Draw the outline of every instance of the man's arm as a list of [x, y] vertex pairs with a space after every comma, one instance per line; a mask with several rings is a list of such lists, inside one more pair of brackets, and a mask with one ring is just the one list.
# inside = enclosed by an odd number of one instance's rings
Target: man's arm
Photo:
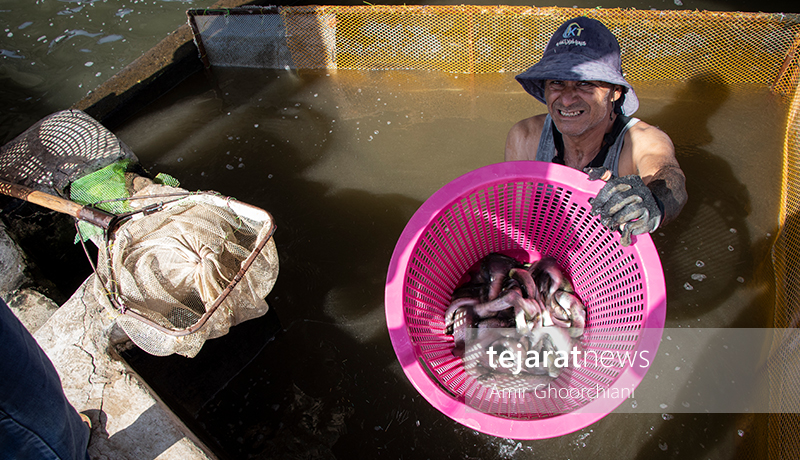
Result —
[[676, 218], [683, 208], [688, 198], [685, 186], [685, 176], [681, 169], [675, 156], [673, 144], [669, 137], [661, 130], [645, 123], [640, 122], [631, 129], [632, 150], [631, 154], [633, 173], [641, 177], [645, 184], [663, 207], [663, 213], [661, 223], [663, 225]]
[[[611, 177], [592, 201], [592, 215], [599, 215], [601, 224], [614, 231], [619, 231], [621, 235], [621, 245], [626, 246], [632, 244], [631, 236], [653, 231], [676, 217], [682, 209], [687, 199], [685, 184], [685, 177], [675, 157], [673, 144], [665, 132], [640, 121], [626, 133], [625, 143], [619, 161], [619, 177]], [[587, 168], [591, 180], [604, 178], [605, 168]]]
[[667, 223], [677, 217], [683, 208], [688, 198], [685, 186], [685, 176], [678, 166], [665, 166], [653, 175], [650, 180], [646, 185], [661, 204], [663, 208], [662, 225]]

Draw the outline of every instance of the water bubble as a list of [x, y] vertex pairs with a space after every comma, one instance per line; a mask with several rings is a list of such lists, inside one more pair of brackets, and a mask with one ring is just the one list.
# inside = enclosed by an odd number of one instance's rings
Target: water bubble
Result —
[[94, 62], [90, 61], [89, 61], [84, 64], [86, 67], [90, 67], [94, 65]]
[[226, 164], [226, 168], [229, 170], [233, 170], [235, 168], [232, 165], [228, 164]]
[[243, 168], [245, 167], [244, 163], [239, 163], [238, 168]]
[[254, 128], [258, 128], [259, 126], [259, 124], [254, 124]]
[[[667, 451], [668, 449], [668, 444], [665, 442], [659, 442], [658, 447], [663, 451]], [[680, 4], [680, 0], [675, 0], [676, 4]]]
[[705, 263], [701, 260], [697, 260], [695, 263], [696, 266], [701, 268], [705, 266]]
[[684, 289], [688, 291], [694, 289], [692, 285], [688, 282], [687, 281], [684, 285]]
[[740, 283], [744, 283], [745, 281], [746, 280], [742, 277], [741, 276], [737, 277], [737, 281]]
[[181, 162], [183, 161], [183, 157], [178, 157], [177, 160], [177, 162]]
[[273, 178], [273, 175], [272, 174], [268, 174], [267, 178], [269, 179]]
[[318, 98], [318, 93], [316, 93], [312, 96], [316, 98], [317, 96]]
[[745, 436], [744, 435], [744, 431], [740, 429], [737, 432], [737, 434], [741, 437]]
[[730, 245], [728, 246], [728, 250], [732, 252], [733, 250], [734, 252], [734, 247]]
[[734, 234], [738, 232], [737, 231], [735, 228], [730, 228], [729, 231]]
[[674, 370], [677, 371], [681, 370], [680, 369], [679, 365], [678, 367], [677, 365]]
[[706, 275], [698, 273], [696, 273], [691, 275], [691, 278], [696, 281], [703, 281], [705, 278], [706, 280]]
[[669, 406], [668, 405], [664, 403], [661, 403], [659, 406], [660, 408], [665, 409]]
[[374, 132], [375, 135], [379, 134], [379, 132], [380, 131], [376, 130]]
[[638, 402], [636, 400], [632, 400], [631, 405], [632, 408], [636, 408], [638, 406]]
[[674, 416], [671, 414], [666, 413], [662, 413], [661, 416], [663, 420], [668, 421], [674, 419]]
[[689, 408], [690, 407], [690, 403], [685, 401], [681, 403], [682, 406], [686, 408]]

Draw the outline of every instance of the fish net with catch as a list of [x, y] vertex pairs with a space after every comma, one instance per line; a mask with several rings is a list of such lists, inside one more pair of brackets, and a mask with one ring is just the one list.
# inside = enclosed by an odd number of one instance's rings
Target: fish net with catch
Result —
[[[107, 293], [115, 307], [112, 312], [117, 322], [135, 344], [150, 354], [162, 356], [176, 353], [189, 357], [195, 356], [206, 340], [226, 335], [231, 326], [263, 315], [269, 309], [265, 299], [275, 283], [278, 272], [278, 255], [272, 235], [275, 227], [270, 214], [258, 208], [213, 194], [189, 194], [169, 186], [152, 184], [130, 198], [130, 206], [140, 210], [156, 206], [156, 212], [143, 211], [136, 214], [113, 231], [105, 248], [98, 253], [96, 288]], [[162, 205], [165, 196], [172, 200]]]
[[265, 314], [268, 308], [265, 298], [272, 289], [278, 275], [278, 255], [272, 236], [275, 226], [272, 216], [264, 210], [212, 192], [194, 193], [164, 184], [178, 185], [173, 178], [156, 176], [156, 182], [136, 174], [143, 171], [132, 151], [101, 124], [81, 110], [67, 110], [47, 116], [0, 149], [0, 192], [69, 214], [79, 220], [78, 231], [80, 243], [90, 239], [99, 247], [94, 288], [109, 314], [135, 344], [150, 354], [164, 356], [175, 353], [190, 357], [196, 356], [206, 340], [226, 334], [232, 326]]

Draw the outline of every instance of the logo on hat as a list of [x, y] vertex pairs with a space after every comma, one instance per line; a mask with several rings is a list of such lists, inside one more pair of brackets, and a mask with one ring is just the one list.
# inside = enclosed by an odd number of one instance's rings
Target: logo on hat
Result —
[[562, 35], [563, 38], [579, 37], [581, 33], [584, 29], [580, 27], [578, 23], [574, 22], [568, 25]]

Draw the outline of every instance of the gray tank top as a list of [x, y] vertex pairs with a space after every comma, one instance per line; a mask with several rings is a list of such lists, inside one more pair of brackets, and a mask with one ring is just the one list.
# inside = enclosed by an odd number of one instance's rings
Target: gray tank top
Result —
[[[545, 120], [543, 130], [541, 134], [535, 161], [553, 162], [558, 152], [557, 152], [553, 135], [553, 124], [551, 116], [548, 114]], [[625, 133], [640, 120], [636, 118], [630, 118], [616, 138], [614, 142], [609, 148], [603, 166], [611, 171], [616, 176], [620, 176], [618, 171], [620, 154], [623, 146]]]

